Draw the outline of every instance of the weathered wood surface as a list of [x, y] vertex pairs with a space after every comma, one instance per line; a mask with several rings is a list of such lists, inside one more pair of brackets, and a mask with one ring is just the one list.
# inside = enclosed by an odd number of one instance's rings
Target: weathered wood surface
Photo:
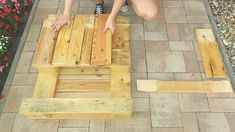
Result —
[[160, 92], [179, 93], [231, 93], [233, 92], [231, 84], [229, 80], [209, 81], [210, 80], [204, 81], [169, 81], [151, 80], [137, 80], [137, 88], [139, 91], [148, 92]]
[[203, 62], [204, 67], [206, 75], [208, 78], [212, 77], [216, 78], [217, 77], [226, 77], [226, 73], [222, 58], [217, 44], [215, 38], [211, 29], [196, 29], [196, 34], [198, 42], [201, 55]]

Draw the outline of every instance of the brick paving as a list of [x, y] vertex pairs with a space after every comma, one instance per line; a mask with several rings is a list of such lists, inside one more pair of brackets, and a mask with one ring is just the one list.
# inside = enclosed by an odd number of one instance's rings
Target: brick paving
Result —
[[[3, 132], [235, 132], [235, 94], [191, 94], [145, 93], [136, 91], [136, 79], [182, 80], [202, 80], [204, 76], [202, 64], [198, 49], [198, 45], [195, 38], [194, 31], [195, 28], [210, 28], [210, 24], [203, 4], [202, 0], [157, 0], [159, 7], [159, 17], [152, 21], [146, 21], [136, 16], [132, 9], [126, 13], [120, 13], [120, 15], [129, 16], [131, 24], [130, 29], [131, 40], [130, 42], [132, 54], [132, 94], [134, 101], [134, 113], [131, 119], [123, 120], [30, 120], [18, 113], [22, 97], [32, 97], [33, 90], [38, 72], [31, 66], [32, 57], [34, 53], [42, 24], [43, 19], [47, 14], [54, 13], [62, 13], [63, 10], [64, 0], [41, 0], [35, 16], [22, 54], [8, 95], [0, 121], [0, 131]], [[93, 0], [76, 0], [73, 9], [73, 13], [93, 13], [94, 7]], [[105, 0], [107, 5], [105, 9], [107, 12], [111, 10], [112, 4], [112, 0]]]

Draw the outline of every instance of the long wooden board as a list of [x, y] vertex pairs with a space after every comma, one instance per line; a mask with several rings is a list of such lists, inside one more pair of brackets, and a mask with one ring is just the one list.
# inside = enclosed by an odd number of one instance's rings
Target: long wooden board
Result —
[[208, 78], [213, 77], [226, 77], [226, 73], [225, 68], [223, 64], [222, 58], [217, 44], [215, 38], [211, 29], [196, 29], [196, 34], [200, 50], [202, 58], [205, 71], [206, 75]]
[[[25, 115], [29, 115], [30, 118], [37, 119], [68, 119], [76, 117], [77, 118], [105, 118], [113, 118], [118, 117], [116, 118], [125, 117], [130, 117], [132, 109], [132, 100], [129, 98], [80, 98], [82, 99], [74, 98], [70, 99], [52, 98], [42, 99], [27, 98], [23, 99], [22, 104], [20, 109], [20, 113]], [[44, 115], [45, 116], [40, 116], [40, 115]]]
[[73, 27], [74, 19], [72, 19], [70, 25], [65, 25], [61, 28], [59, 32], [58, 37], [56, 44], [55, 49], [53, 56], [52, 64], [55, 65], [66, 65], [67, 63], [66, 64], [67, 55], [69, 50], [71, 39], [71, 34]]
[[33, 63], [32, 64], [37, 67], [40, 66], [51, 65], [52, 57], [54, 50], [57, 38], [58, 33], [53, 31], [51, 26], [57, 19], [57, 15], [48, 15], [44, 21], [41, 31], [37, 48], [33, 59]]
[[69, 92], [86, 91], [106, 91], [110, 90], [110, 80], [58, 80], [57, 87], [56, 91], [59, 92]]
[[231, 84], [229, 80], [210, 81], [169, 81], [151, 80], [137, 80], [137, 88], [139, 91], [146, 92], [160, 92], [179, 93], [231, 93], [233, 92]]
[[87, 21], [87, 15], [76, 15], [75, 18], [74, 23], [72, 29], [71, 35], [71, 39], [68, 51], [66, 58], [66, 64], [74, 65], [78, 65], [80, 61], [81, 55], [83, 44], [83, 40], [85, 29], [85, 25]]
[[97, 15], [95, 19], [95, 26], [93, 38], [92, 52], [91, 59], [91, 65], [106, 65], [111, 64], [111, 56], [109, 56], [111, 51], [111, 41], [107, 41], [107, 40], [112, 39], [112, 35], [110, 31], [106, 32], [104, 32], [105, 25], [109, 15], [107, 14], [105, 15]]

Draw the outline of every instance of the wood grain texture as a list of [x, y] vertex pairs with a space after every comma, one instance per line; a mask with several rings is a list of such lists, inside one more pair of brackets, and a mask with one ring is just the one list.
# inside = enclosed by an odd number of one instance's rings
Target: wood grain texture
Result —
[[83, 44], [84, 33], [86, 28], [85, 29], [85, 25], [87, 21], [88, 16], [86, 15], [76, 15], [75, 18], [74, 23], [72, 29], [71, 35], [71, 39], [68, 51], [66, 58], [66, 64], [73, 65], [78, 65], [80, 61], [81, 55]]
[[112, 49], [129, 49], [129, 24], [117, 24], [117, 28], [112, 38]]
[[37, 67], [40, 66], [51, 65], [52, 57], [54, 50], [57, 38], [58, 33], [53, 31], [51, 25], [52, 27], [53, 23], [57, 20], [57, 15], [48, 15], [45, 19], [43, 23], [43, 24], [40, 35], [38, 44], [36, 50], [33, 60], [32, 64]]
[[[111, 56], [108, 59], [106, 56], [106, 52], [111, 52], [111, 45], [109, 40], [107, 43], [107, 40], [109, 38], [111, 39], [112, 34], [110, 33], [112, 32], [104, 32], [105, 25], [109, 15], [107, 14], [103, 15], [100, 15], [96, 16], [95, 21], [95, 26], [93, 38], [92, 52], [91, 59], [91, 65], [103, 65], [110, 64]], [[107, 37], [108, 37], [107, 39], [106, 38]]]
[[58, 71], [59, 70], [51, 68], [53, 69], [48, 69], [44, 72], [39, 72], [35, 88], [33, 95], [33, 98], [53, 98], [55, 93], [56, 86], [58, 74]]
[[217, 44], [214, 36], [212, 30], [208, 29], [196, 29], [196, 34], [200, 50], [201, 55], [203, 62], [204, 67], [206, 74], [206, 75], [208, 78], [213, 77], [226, 77], [226, 73], [225, 68], [223, 64], [223, 61], [221, 56], [220, 51]]
[[[31, 118], [42, 119], [66, 119], [66, 116], [70, 115], [69, 117], [73, 119], [75, 118], [73, 117], [80, 118], [99, 118], [103, 119], [110, 118], [131, 117], [130, 116], [132, 112], [132, 100], [128, 98], [95, 98], [67, 99], [63, 99], [59, 98], [57, 99], [53, 98], [41, 99], [24, 98], [26, 99], [23, 99], [22, 104], [20, 111], [21, 114], [29, 115]], [[47, 116], [43, 116], [41, 117], [37, 115], [39, 115], [49, 115]]]
[[111, 83], [111, 95], [113, 98], [124, 97], [131, 97], [130, 88], [130, 66], [126, 65], [128, 66], [122, 65], [114, 65], [112, 66]]
[[110, 90], [110, 80], [71, 80], [65, 79], [67, 80], [58, 80], [56, 91], [57, 92], [69, 92], [86, 91], [106, 91]]
[[211, 81], [169, 81], [151, 80], [137, 80], [137, 88], [139, 91], [146, 92], [160, 92], [179, 93], [231, 93], [233, 92], [231, 84], [229, 80]]
[[71, 38], [71, 34], [73, 27], [74, 18], [73, 18], [70, 25], [65, 25], [60, 29], [57, 40], [54, 53], [52, 63], [54, 65], [64, 65], [68, 64], [66, 62], [68, 51], [70, 46]]

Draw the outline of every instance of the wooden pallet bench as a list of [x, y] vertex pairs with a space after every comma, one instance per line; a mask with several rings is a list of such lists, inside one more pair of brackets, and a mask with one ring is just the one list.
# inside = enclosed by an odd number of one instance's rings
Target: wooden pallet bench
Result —
[[33, 98], [27, 98], [23, 99], [20, 110], [20, 113], [32, 119], [61, 119], [96, 118], [100, 119], [113, 118], [126, 118], [131, 116], [133, 103], [130, 91], [130, 71], [131, 67], [129, 43], [129, 23], [127, 17], [117, 17], [117, 31], [112, 36], [111, 31], [103, 32], [103, 30], [109, 14], [96, 16], [94, 15], [73, 15], [71, 25], [63, 26], [59, 32], [52, 31], [51, 25], [61, 16], [53, 15], [48, 15], [45, 20], [42, 27], [38, 45], [33, 60], [33, 65], [39, 71], [35, 89], [33, 94]]

